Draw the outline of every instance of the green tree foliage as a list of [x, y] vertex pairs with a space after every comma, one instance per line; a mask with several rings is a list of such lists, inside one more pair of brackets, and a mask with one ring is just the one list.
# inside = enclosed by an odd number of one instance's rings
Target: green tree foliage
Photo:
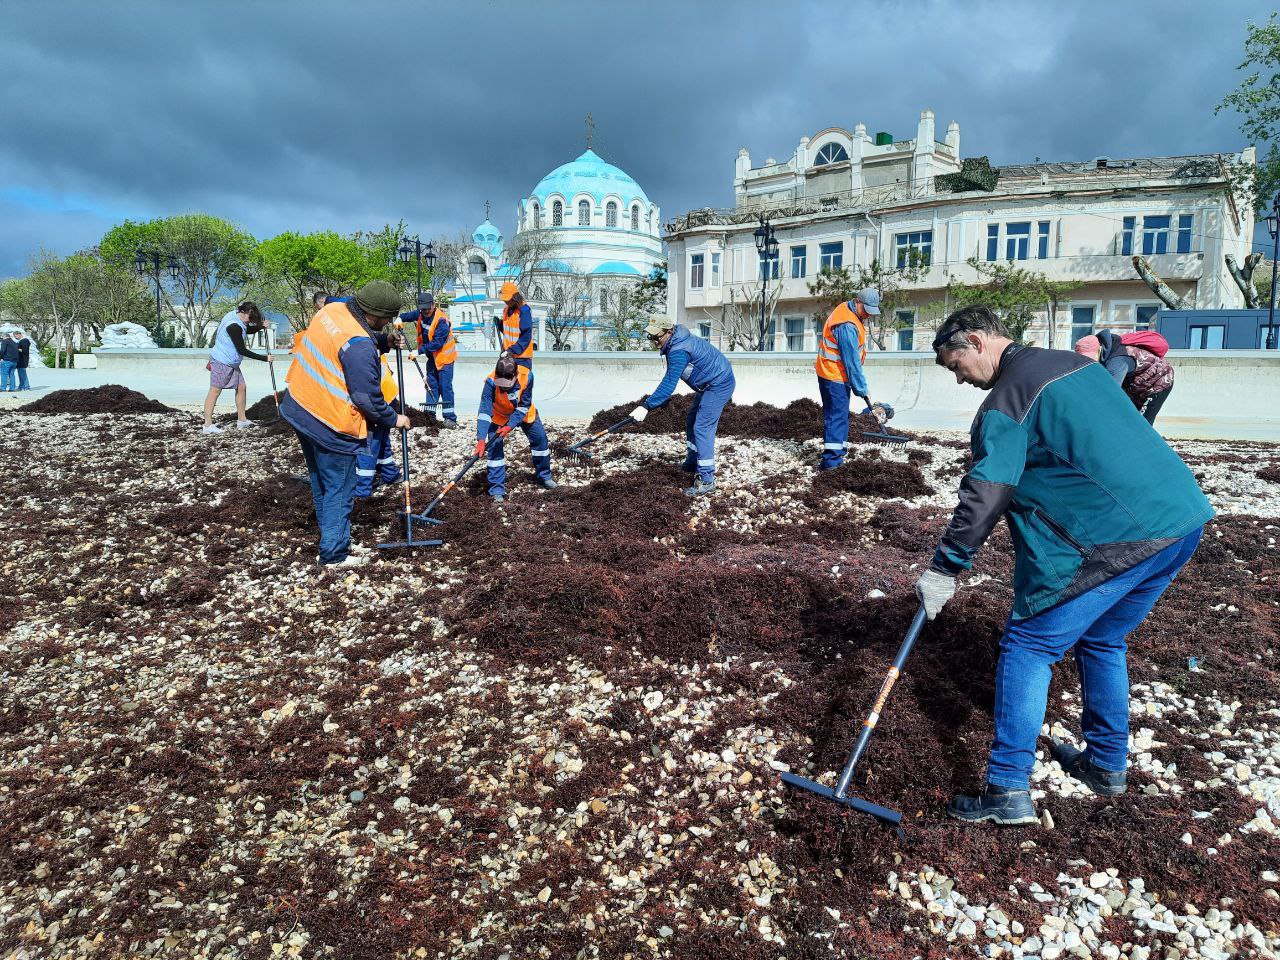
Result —
[[966, 262], [978, 275], [980, 283], [966, 284], [951, 277], [946, 290], [946, 298], [952, 310], [975, 304], [983, 304], [991, 308], [1004, 322], [1015, 342], [1025, 342], [1026, 332], [1035, 319], [1035, 314], [1042, 309], [1048, 311], [1051, 337], [1058, 307], [1078, 284], [1051, 280], [1044, 274], [1016, 266], [1013, 262], [987, 262], [974, 257]]
[[870, 287], [879, 290], [881, 315], [871, 318], [867, 324], [868, 335], [880, 350], [886, 349], [886, 335], [902, 326], [897, 317], [897, 309], [910, 303], [910, 292], [904, 288], [906, 284], [916, 283], [923, 279], [929, 268], [929, 260], [919, 251], [911, 247], [906, 252], [901, 266], [887, 267], [878, 260], [872, 260], [869, 266], [857, 268], [853, 271], [846, 267], [833, 270], [824, 268], [808, 286], [811, 294], [819, 299], [820, 305], [813, 315], [821, 323], [839, 303], [852, 300], [858, 291]]
[[1267, 208], [1280, 190], [1280, 26], [1273, 12], [1265, 24], [1259, 25], [1251, 21], [1246, 24], [1245, 57], [1237, 69], [1249, 72], [1235, 91], [1225, 97], [1215, 110], [1231, 109], [1241, 117], [1241, 132], [1260, 149], [1256, 168], [1243, 168], [1233, 171], [1233, 180], [1258, 213]]
[[[76, 344], [85, 342], [93, 313], [102, 269], [101, 261], [88, 254], [77, 254], [63, 259], [43, 250], [34, 260], [27, 291], [32, 300], [31, 308], [44, 319], [40, 332], [44, 340], [54, 348], [54, 366], [62, 365], [64, 356], [68, 367]], [[43, 339], [33, 333], [38, 343]]]
[[158, 251], [176, 261], [177, 277], [170, 276], [166, 261], [161, 265], [162, 305], [168, 323], [188, 345], [202, 347], [208, 345], [215, 305], [246, 282], [257, 244], [253, 237], [228, 221], [206, 214], [187, 214], [139, 223], [128, 221], [113, 228], [104, 236], [99, 246], [101, 259], [122, 269], [131, 268], [138, 249]]

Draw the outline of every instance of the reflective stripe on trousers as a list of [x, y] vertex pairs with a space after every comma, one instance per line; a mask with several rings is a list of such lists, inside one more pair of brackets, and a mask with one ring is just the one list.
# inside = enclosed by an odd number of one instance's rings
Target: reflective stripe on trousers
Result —
[[[522, 423], [518, 426], [524, 433], [528, 441], [535, 473], [539, 480], [551, 479], [551, 453], [545, 429], [539, 416], [530, 423]], [[506, 460], [504, 455], [505, 437], [495, 437], [487, 446], [487, 454], [494, 459], [486, 461], [489, 490], [491, 495], [506, 495]]]
[[715, 473], [715, 438], [719, 421], [725, 405], [731, 397], [736, 384], [731, 372], [726, 379], [714, 384], [695, 394], [686, 421], [687, 452], [685, 463], [686, 468], [695, 468], [699, 479], [708, 482], [713, 481]]

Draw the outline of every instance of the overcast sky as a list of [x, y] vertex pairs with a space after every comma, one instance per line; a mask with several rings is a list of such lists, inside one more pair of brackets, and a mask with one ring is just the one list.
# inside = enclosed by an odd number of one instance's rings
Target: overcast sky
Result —
[[514, 229], [514, 206], [546, 172], [584, 150], [584, 115], [594, 114], [596, 151], [634, 176], [667, 218], [692, 207], [731, 205], [735, 152], [746, 145], [754, 161], [789, 157], [800, 137], [832, 125], [913, 137], [921, 108], [935, 110], [939, 140], [952, 119], [961, 125], [962, 153], [999, 163], [1235, 151], [1245, 146], [1235, 116], [1212, 109], [1238, 82], [1246, 19], [1266, 20], [1267, 5], [1234, 1], [888, 3], [666, 0], [461, 0], [455, 3], [285, 2], [0, 0], [0, 278], [24, 273], [28, 257], [42, 246], [64, 255], [92, 244], [116, 222], [201, 210], [232, 220], [262, 239], [286, 230], [349, 232], [403, 219], [426, 239], [474, 228], [491, 200], [494, 220], [507, 236]]

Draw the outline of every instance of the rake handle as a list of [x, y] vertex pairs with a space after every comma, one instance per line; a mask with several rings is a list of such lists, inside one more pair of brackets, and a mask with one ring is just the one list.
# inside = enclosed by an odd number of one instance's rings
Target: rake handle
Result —
[[629, 417], [578, 442], [569, 446], [567, 451], [575, 452], [588, 445], [605, 436], [615, 432], [635, 422]]
[[278, 396], [278, 389], [277, 382], [274, 370], [274, 364], [268, 360], [268, 365], [272, 386], [272, 395], [277, 411], [277, 416], [280, 417], [280, 406]]
[[884, 679], [872, 708], [864, 721], [854, 746], [846, 762], [835, 790], [835, 796], [841, 799], [845, 797], [859, 762], [869, 742], [892, 689], [906, 662], [927, 619], [925, 608], [922, 604], [916, 613], [893, 662]]

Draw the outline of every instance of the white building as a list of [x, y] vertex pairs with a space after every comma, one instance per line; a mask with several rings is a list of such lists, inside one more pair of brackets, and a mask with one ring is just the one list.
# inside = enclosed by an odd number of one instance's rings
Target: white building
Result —
[[459, 265], [449, 312], [466, 345], [485, 345], [495, 316], [500, 316], [503, 308], [497, 296], [502, 283], [511, 278], [519, 284], [538, 322], [538, 349], [552, 349], [554, 338], [548, 325], [573, 328], [566, 346], [583, 350], [599, 345], [601, 317], [616, 297], [627, 296], [628, 288], [648, 276], [662, 257], [660, 210], [631, 176], [588, 149], [579, 157], [550, 171], [516, 207], [517, 233], [509, 246], [488, 218], [477, 227]]
[[[952, 192], [935, 177], [962, 171], [959, 125], [951, 122], [942, 141], [935, 141], [933, 113], [923, 111], [913, 140], [894, 142], [886, 133], [870, 138], [861, 123], [851, 133], [834, 127], [802, 139], [790, 160], [753, 167], [744, 148], [735, 162], [735, 208], [692, 210], [667, 225], [670, 316], [706, 336], [724, 341], [736, 305], [754, 297], [757, 311], [765, 266], [752, 237], [761, 214], [767, 215], [779, 242], [779, 255], [769, 266], [771, 284], [781, 284], [772, 320], [774, 349], [813, 351], [822, 322], [813, 315], [822, 306], [808, 290], [821, 268], [897, 264], [914, 249], [929, 263], [922, 279], [910, 285], [894, 319], [903, 328], [886, 338], [886, 349], [926, 349], [938, 317], [944, 310], [947, 281], [980, 282], [968, 259], [1007, 262], [1079, 285], [1059, 309], [1054, 346], [1061, 348], [1092, 329], [1144, 326], [1161, 304], [1135, 271], [1131, 256], [1144, 254], [1157, 275], [1200, 308], [1237, 307], [1244, 302], [1224, 263], [1227, 253], [1242, 261], [1251, 246], [1253, 211], [1237, 205], [1227, 187], [1227, 164], [1255, 162], [1253, 147], [1237, 154], [1013, 165], [1000, 168], [994, 189]], [[1030, 330], [1028, 340], [1047, 345], [1047, 307]]]

